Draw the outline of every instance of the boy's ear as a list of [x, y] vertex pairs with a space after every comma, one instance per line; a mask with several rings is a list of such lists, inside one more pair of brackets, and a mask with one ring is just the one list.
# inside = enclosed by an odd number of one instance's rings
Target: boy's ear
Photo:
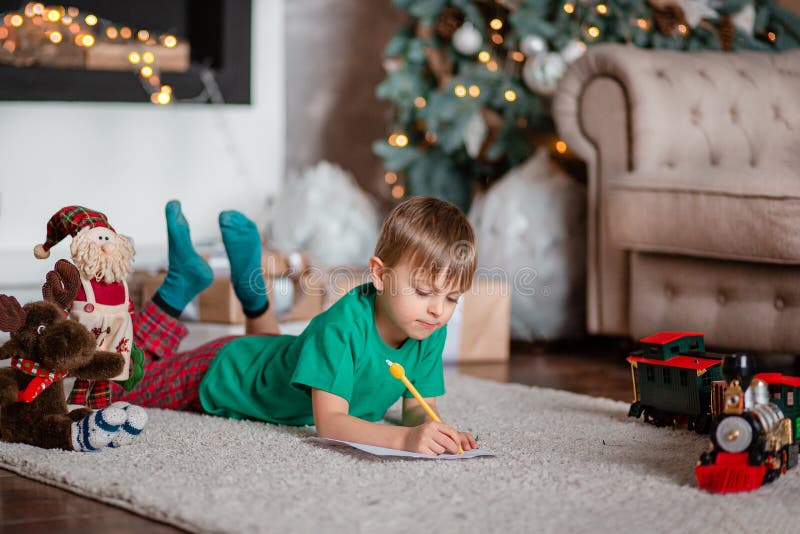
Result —
[[381, 259], [377, 256], [373, 256], [369, 261], [370, 278], [377, 291], [383, 291], [384, 289], [383, 277], [384, 269], [384, 265]]

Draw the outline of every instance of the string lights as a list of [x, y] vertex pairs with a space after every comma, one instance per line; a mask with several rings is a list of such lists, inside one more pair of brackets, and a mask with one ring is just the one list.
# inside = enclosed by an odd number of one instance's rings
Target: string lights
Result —
[[[161, 105], [169, 104], [173, 100], [171, 87], [160, 83], [159, 58], [170, 53], [174, 59], [176, 52], [168, 52], [183, 43], [173, 34], [154, 35], [147, 29], [140, 28], [135, 33], [130, 27], [117, 25], [92, 13], [84, 12], [73, 6], [47, 6], [38, 2], [28, 2], [21, 10], [3, 13], [0, 29], [0, 63], [19, 65], [39, 64], [113, 70], [127, 67], [137, 74], [149, 96], [151, 102]], [[65, 48], [62, 54], [53, 54], [54, 46], [61, 47], [75, 46], [85, 52], [78, 55], [68, 52]], [[182, 54], [186, 52], [185, 47], [176, 53]]]

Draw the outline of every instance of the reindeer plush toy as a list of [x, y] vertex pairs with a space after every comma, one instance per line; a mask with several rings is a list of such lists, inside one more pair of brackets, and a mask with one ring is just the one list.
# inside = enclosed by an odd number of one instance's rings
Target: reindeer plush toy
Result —
[[21, 306], [14, 297], [0, 295], [0, 330], [10, 332], [10, 339], [0, 347], [0, 359], [11, 358], [11, 367], [0, 369], [0, 437], [3, 441], [24, 443], [40, 447], [80, 451], [90, 451], [129, 444], [141, 431], [147, 420], [146, 410], [124, 403], [114, 403], [110, 407], [93, 412], [85, 407], [68, 412], [62, 380], [68, 376], [89, 379], [107, 379], [118, 375], [125, 365], [124, 357], [117, 353], [97, 350], [94, 335], [78, 322], [68, 318], [65, 312], [71, 305], [80, 286], [80, 272], [70, 263], [61, 259], [48, 274], [43, 289], [44, 300]]

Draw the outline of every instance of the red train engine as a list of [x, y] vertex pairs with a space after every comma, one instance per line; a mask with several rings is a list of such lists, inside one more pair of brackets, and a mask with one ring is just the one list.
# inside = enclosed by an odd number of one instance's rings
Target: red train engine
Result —
[[736, 354], [724, 357], [723, 372], [726, 382], [714, 385], [716, 390], [721, 389], [721, 402], [717, 403], [721, 411], [716, 417], [711, 433], [711, 443], [708, 450], [701, 455], [696, 468], [696, 476], [700, 487], [708, 491], [718, 493], [754, 490], [766, 483], [770, 483], [798, 463], [798, 446], [797, 439], [800, 435], [798, 412], [796, 405], [797, 395], [800, 390], [800, 379], [776, 373], [766, 373], [754, 376], [755, 367], [751, 358], [745, 354]]

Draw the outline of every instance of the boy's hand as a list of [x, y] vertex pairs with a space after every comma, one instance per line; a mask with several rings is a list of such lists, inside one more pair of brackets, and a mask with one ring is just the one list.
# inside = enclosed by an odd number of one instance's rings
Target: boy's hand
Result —
[[467, 451], [477, 445], [470, 445], [476, 441], [469, 434], [461, 433], [446, 424], [432, 421], [410, 428], [405, 440], [404, 449], [413, 452], [431, 455], [436, 455], [444, 453], [457, 454], [460, 447]]
[[460, 440], [459, 444], [464, 451], [466, 451], [478, 448], [477, 442], [474, 437], [470, 434], [465, 432], [457, 432], [460, 436]]

